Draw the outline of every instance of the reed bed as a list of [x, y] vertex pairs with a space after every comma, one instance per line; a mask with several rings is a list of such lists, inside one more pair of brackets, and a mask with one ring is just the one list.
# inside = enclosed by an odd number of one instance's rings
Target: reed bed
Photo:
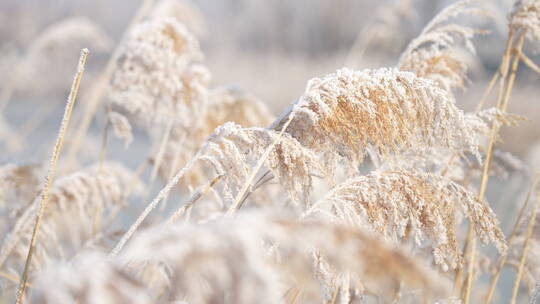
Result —
[[[394, 66], [357, 70], [347, 67], [308, 80], [303, 94], [275, 117], [264, 102], [242, 87], [214, 85], [199, 42], [206, 29], [200, 11], [182, 0], [145, 1], [102, 71], [86, 80], [85, 66], [92, 65], [92, 53], [83, 48], [50, 163], [5, 162], [0, 165], [0, 232], [0, 302], [26, 303], [495, 303], [506, 297], [512, 303], [535, 303], [540, 293], [540, 200], [539, 165], [524, 161], [498, 148], [502, 126], [514, 126], [527, 119], [507, 111], [521, 69], [540, 70], [529, 52], [540, 50], [540, 1], [517, 0], [508, 15], [506, 47], [497, 70], [473, 113], [460, 108], [459, 98], [469, 84], [469, 59], [475, 57], [475, 37], [490, 34], [472, 25], [460, 25], [463, 16], [474, 19], [491, 15], [476, 1], [461, 0], [441, 10], [405, 48]], [[16, 70], [1, 87], [0, 110], [10, 101], [11, 96], [45, 67], [67, 44], [86, 40], [99, 50], [112, 49], [112, 42], [91, 20], [69, 19], [45, 30], [15, 63]], [[518, 218], [497, 214], [487, 198], [491, 179], [508, 178], [517, 174], [531, 180], [526, 200], [516, 194], [505, 201], [506, 209], [519, 210]], [[123, 159], [107, 156], [111, 141], [120, 141], [127, 154], [142, 132], [152, 144], [138, 168], [130, 168]], [[102, 122], [102, 134], [91, 164], [82, 157], [88, 126], [95, 118]], [[0, 136], [8, 148], [16, 148], [13, 126], [0, 124]], [[357, 40], [347, 59], [364, 52], [363, 42]], [[91, 83], [78, 99], [79, 84]], [[380, 37], [380, 27], [377, 35], [363, 32], [358, 36]], [[396, 7], [403, 15], [410, 4]], [[528, 157], [534, 163], [538, 148]], [[500, 281], [513, 286], [508, 292]], [[77, 119], [70, 125], [72, 110]]]

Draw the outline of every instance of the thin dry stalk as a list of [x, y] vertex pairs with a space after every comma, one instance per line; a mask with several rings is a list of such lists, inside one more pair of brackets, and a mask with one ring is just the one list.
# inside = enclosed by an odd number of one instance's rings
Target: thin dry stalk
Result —
[[540, 192], [539, 192], [531, 214], [530, 220], [527, 227], [526, 237], [523, 246], [523, 250], [515, 280], [512, 292], [512, 296], [510, 302], [511, 304], [515, 304], [516, 302], [521, 280], [529, 247], [529, 242], [533, 233], [534, 225], [535, 227], [538, 206], [540, 203]]
[[[508, 73], [508, 65], [512, 56], [512, 49], [513, 33], [512, 29], [509, 34], [505, 56], [501, 65], [501, 79], [497, 101], [497, 108], [504, 112], [507, 108], [511, 91], [514, 83], [520, 58], [519, 56], [515, 56], [512, 63], [511, 72], [506, 89], [506, 91], [504, 91], [506, 76]], [[493, 154], [495, 142], [499, 132], [500, 124], [493, 124], [491, 130], [490, 138], [480, 184], [479, 193], [478, 195], [480, 199], [484, 198], [489, 178], [489, 169]], [[474, 267], [476, 256], [476, 241], [473, 230], [469, 227], [469, 232], [467, 238], [470, 243], [470, 251], [468, 272], [464, 295], [464, 304], [468, 304], [469, 303], [474, 275]], [[517, 40], [516, 49], [518, 53], [520, 52], [524, 42], [525, 35], [522, 33]]]
[[517, 73], [518, 68], [521, 57], [518, 55], [522, 52], [522, 48], [525, 40], [525, 35], [526, 34], [522, 33], [517, 40], [518, 40], [516, 46], [514, 50], [512, 50], [514, 54], [514, 59], [512, 63], [510, 76], [508, 80], [508, 84], [505, 95], [500, 108], [503, 112], [507, 110], [508, 104]]
[[519, 55], [522, 62], [527, 65], [530, 69], [539, 74], [540, 74], [540, 67], [533, 62], [527, 55], [522, 52], [519, 52]]
[[489, 83], [487, 88], [483, 94], [475, 110], [476, 113], [482, 110], [488, 97], [497, 81], [499, 79], [500, 75], [499, 71], [496, 71], [492, 77], [492, 78]]
[[[20, 278], [14, 275], [1, 271], [0, 272], [0, 277], [6, 278], [7, 279], [15, 283], [19, 283], [20, 279]], [[27, 283], [27, 286], [31, 286], [31, 284]]]
[[[517, 229], [522, 218], [524, 214], [533, 191], [537, 187], [540, 182], [540, 174], [537, 175], [528, 192], [525, 200], [520, 210], [513, 227], [512, 231], [507, 240], [508, 244], [511, 244], [516, 235]], [[491, 280], [488, 292], [486, 297], [485, 304], [491, 303], [497, 283], [500, 277], [501, 272], [503, 268], [507, 261], [508, 255], [501, 255], [496, 271]]]
[[167, 221], [168, 224], [172, 224], [189, 209], [209, 190], [221, 179], [223, 175], [219, 175], [212, 179], [206, 186], [202, 187], [191, 196], [187, 203], [186, 203], [175, 212]]
[[87, 57], [89, 52], [88, 49], [82, 49], [76, 74], [73, 81], [64, 114], [56, 141], [53, 154], [50, 163], [49, 171], [45, 183], [41, 197], [39, 213], [37, 215], [24, 268], [19, 285], [17, 293], [17, 298], [16, 303], [18, 304], [22, 303], [23, 298], [28, 279], [28, 273], [36, 243], [41, 221], [46, 209], [48, 201], [48, 194], [56, 173], [56, 165], [62, 146], [75, 102], [84, 70]]
[[166, 198], [172, 189], [180, 180], [185, 174], [194, 164], [198, 159], [198, 155], [196, 155], [186, 166], [177, 172], [177, 173], [158, 194], [151, 203], [147, 205], [147, 206], [136, 220], [130, 227], [117, 244], [108, 256], [112, 258], [117, 256], [127, 242], [129, 240], [152, 210], [156, 208], [159, 203], [165, 198]]

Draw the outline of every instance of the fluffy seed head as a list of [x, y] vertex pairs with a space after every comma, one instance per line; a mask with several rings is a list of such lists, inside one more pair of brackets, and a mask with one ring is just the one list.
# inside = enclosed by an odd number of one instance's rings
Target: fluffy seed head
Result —
[[[390, 240], [398, 243], [403, 239], [412, 238], [417, 245], [422, 245], [422, 241], [427, 238], [432, 244], [434, 261], [444, 269], [455, 268], [461, 265], [462, 259], [454, 230], [456, 225], [455, 214], [457, 210], [461, 210], [470, 221], [481, 240], [494, 244], [500, 252], [505, 252], [506, 246], [503, 233], [498, 226], [498, 222], [491, 208], [463, 187], [440, 176], [430, 174], [402, 171], [374, 172], [368, 175], [352, 178], [339, 185], [313, 207], [307, 214], [317, 213], [335, 219], [343, 220], [353, 225], [362, 226], [366, 225]], [[329, 207], [333, 212], [328, 211]]]
[[[440, 145], [460, 154], [467, 150], [476, 153], [478, 144], [470, 127], [466, 122], [464, 113], [456, 107], [454, 101], [450, 95], [430, 81], [417, 77], [413, 74], [392, 69], [384, 69], [357, 71], [342, 69], [323, 78], [315, 78], [309, 82], [305, 93], [289, 111], [294, 113], [294, 119], [286, 131], [306, 148], [324, 155], [327, 160], [347, 159], [353, 167], [363, 161], [367, 148], [370, 148], [383, 158], [389, 154], [420, 149]], [[281, 118], [276, 121], [271, 128], [279, 131], [287, 118]]]

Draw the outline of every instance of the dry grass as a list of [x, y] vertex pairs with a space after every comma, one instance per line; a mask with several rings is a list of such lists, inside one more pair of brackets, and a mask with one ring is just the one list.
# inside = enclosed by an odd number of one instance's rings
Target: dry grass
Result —
[[[522, 198], [502, 187], [498, 193], [491, 181], [520, 176], [524, 181], [534, 175], [537, 147], [531, 145], [530, 164], [498, 149], [503, 125], [514, 126], [524, 118], [507, 112], [514, 90], [519, 90], [519, 69], [539, 70], [528, 48], [540, 41], [539, 1], [517, 1], [509, 14], [507, 39], [500, 65], [474, 112], [466, 112], [457, 105], [464, 94], [455, 92], [469, 85], [469, 59], [475, 55], [473, 39], [484, 30], [460, 24], [462, 17], [479, 18], [487, 13], [472, 1], [459, 1], [442, 10], [404, 50], [396, 66], [358, 70], [343, 68], [308, 81], [303, 93], [276, 118], [263, 100], [236, 86], [215, 86], [198, 40], [204, 32], [202, 16], [186, 1], [163, 0], [156, 3], [145, 1], [99, 77], [86, 91], [74, 133], [66, 136], [87, 53], [83, 52], [47, 174], [44, 163], [8, 163], [0, 165], [0, 230], [4, 236], [0, 248], [0, 300], [34, 303], [474, 303], [489, 303], [504, 295], [513, 303], [536, 299], [540, 291], [540, 242], [538, 180], [534, 180], [519, 215], [500, 213], [489, 192], [506, 194], [503, 207], [514, 210]], [[95, 43], [108, 41], [93, 26], [78, 19], [53, 27], [29, 48], [17, 66], [36, 69], [47, 62], [46, 48], [60, 49], [73, 37], [92, 37]], [[93, 116], [103, 116], [102, 147], [91, 166], [85, 165], [80, 156]], [[403, 15], [412, 18], [410, 2], [396, 4], [396, 19], [386, 17], [386, 26], [377, 29], [377, 34], [361, 33], [348, 59], [361, 52], [389, 27], [395, 28]], [[150, 147], [135, 171], [125, 165], [134, 145], [141, 140], [140, 132], [148, 138]], [[108, 157], [109, 131], [123, 143], [124, 157]], [[3, 87], [0, 104], [7, 104], [22, 74], [16, 73]], [[516, 271], [511, 293], [503, 290], [497, 282], [510, 271]], [[15, 143], [14, 131], [8, 124], [0, 130], [7, 143]], [[64, 137], [68, 136], [66, 159], [60, 153]], [[497, 249], [478, 248], [475, 238]], [[506, 227], [515, 227], [506, 238]], [[484, 109], [494, 99], [495, 106]]]

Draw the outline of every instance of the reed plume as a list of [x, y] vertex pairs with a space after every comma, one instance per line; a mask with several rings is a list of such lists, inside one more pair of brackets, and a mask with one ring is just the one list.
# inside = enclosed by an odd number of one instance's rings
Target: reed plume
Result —
[[[133, 240], [124, 253], [118, 257], [131, 268], [147, 263], [165, 265], [170, 277], [169, 287], [163, 297], [168, 300], [185, 299], [193, 303], [206, 303], [218, 301], [228, 303], [278, 303], [287, 291], [282, 288], [296, 283], [306, 302], [325, 299], [318, 289], [319, 284], [314, 275], [313, 253], [317, 252], [338, 273], [349, 273], [355, 286], [363, 286], [365, 291], [378, 292], [376, 296], [385, 297], [379, 286], [397, 287], [396, 282], [403, 281], [410, 287], [430, 286], [429, 290], [440, 296], [445, 294], [444, 283], [433, 273], [400, 251], [393, 249], [363, 232], [332, 224], [314, 221], [301, 222], [286, 216], [271, 216], [254, 213], [238, 214], [236, 219], [222, 219], [202, 224], [176, 225], [166, 229], [158, 227], [141, 234]], [[392, 272], [391, 276], [383, 275], [385, 271]]]
[[[310, 81], [303, 96], [287, 111], [294, 112], [294, 118], [287, 132], [305, 147], [324, 156], [325, 161], [334, 162], [345, 158], [353, 168], [363, 160], [369, 147], [379, 156], [383, 158], [391, 154], [424, 149], [433, 146], [442, 146], [460, 154], [469, 151], [477, 154], [478, 143], [471, 126], [467, 123], [463, 111], [457, 108], [453, 99], [447, 92], [437, 87], [433, 82], [417, 77], [413, 74], [392, 69], [384, 69], [357, 71], [342, 69], [323, 78], [315, 78]], [[270, 128], [278, 130], [285, 121], [281, 117]]]
[[540, 43], [540, 2], [533, 0], [516, 0], [514, 3], [513, 8], [510, 14], [509, 19], [509, 28], [510, 28], [516, 31], [521, 31], [525, 33], [527, 38], [535, 43]]
[[32, 303], [52, 303], [65, 304], [77, 302], [83, 304], [112, 303], [123, 303], [146, 304], [152, 303], [150, 294], [143, 284], [132, 278], [128, 272], [124, 270], [116, 263], [110, 261], [102, 254], [94, 252], [87, 252], [78, 257], [70, 264], [60, 263], [52, 264], [40, 274], [36, 280], [36, 292], [32, 298]]
[[[276, 118], [266, 105], [280, 99], [263, 101], [235, 85], [214, 86], [210, 69], [215, 63], [214, 52], [206, 63], [199, 42], [205, 31], [204, 18], [190, 0], [145, 0], [97, 81], [86, 91], [88, 98], [80, 112], [80, 123], [68, 146], [68, 160], [56, 166], [75, 96], [71, 94], [40, 201], [43, 165], [0, 159], [0, 229], [4, 233], [0, 249], [0, 302], [17, 292], [17, 302], [60, 303], [460, 303], [477, 302], [484, 292], [485, 274], [492, 275], [485, 302], [490, 304], [505, 266], [517, 272], [510, 302], [515, 303], [524, 284], [533, 303], [540, 293], [538, 202], [529, 216], [526, 202], [507, 241], [494, 211], [506, 207], [487, 202], [501, 203], [522, 194], [511, 186], [522, 184], [536, 165], [537, 146], [529, 151], [530, 164], [496, 147], [502, 126], [513, 126], [525, 119], [507, 110], [521, 62], [537, 73], [540, 67], [524, 53], [525, 42], [537, 45], [540, 40], [539, 1], [517, 0], [508, 19], [508, 37], [501, 64], [474, 112], [465, 112], [458, 107], [463, 98], [456, 91], [467, 86], [470, 64], [464, 56], [476, 55], [472, 39], [486, 32], [474, 26], [457, 24], [457, 18], [487, 15], [473, 0], [458, 1], [438, 13], [403, 51], [395, 67], [358, 70], [346, 68], [309, 80], [302, 95]], [[108, 51], [111, 42], [100, 28], [87, 19], [77, 17], [47, 28], [15, 62], [13, 74], [0, 59], [0, 68], [9, 75], [1, 76], [0, 112], [23, 79], [43, 78], [43, 71], [64, 61], [67, 49], [87, 41], [93, 49]], [[370, 43], [385, 44], [414, 12], [413, 0], [399, 0], [377, 12], [379, 24], [362, 32], [350, 53], [361, 54]], [[145, 138], [123, 155], [107, 150], [109, 130], [128, 148], [142, 130], [148, 138], [150, 148], [136, 172], [106, 158], [115, 156], [131, 164]], [[99, 143], [94, 134], [86, 134], [106, 94], [107, 98], [99, 162], [89, 167], [76, 167], [77, 159], [95, 162]], [[7, 123], [11, 110], [0, 115], [0, 137], [8, 148], [16, 146], [21, 133]], [[131, 193], [152, 195], [159, 183], [166, 183], [152, 201], [131, 202]], [[484, 104], [497, 83], [496, 107], [486, 109]], [[479, 254], [476, 250], [476, 238], [491, 247]], [[408, 33], [391, 41], [401, 47]], [[125, 221], [144, 208], [131, 226]], [[498, 189], [487, 191], [489, 177]], [[139, 181], [141, 175], [150, 180], [145, 186]], [[216, 80], [222, 82], [221, 71], [215, 70]], [[78, 88], [81, 68], [73, 84]], [[527, 198], [538, 187], [535, 180]], [[78, 153], [82, 143], [87, 140], [83, 153]], [[247, 58], [231, 58], [231, 64]]]
[[[200, 119], [197, 127], [192, 127], [187, 135], [185, 131], [173, 127], [168, 141], [164, 150], [164, 162], [168, 165], [160, 167], [160, 175], [165, 180], [170, 179], [172, 175], [186, 165], [195, 155], [201, 146], [208, 138], [217, 127], [228, 122], [233, 122], [244, 127], [263, 127], [268, 125], [272, 122], [273, 115], [262, 101], [254, 96], [237, 88], [227, 87], [220, 87], [209, 90], [208, 103], [204, 110], [204, 114]], [[205, 167], [195, 167], [185, 174], [186, 185], [199, 185], [212, 178], [213, 170], [209, 170]]]
[[441, 266], [444, 271], [462, 266], [462, 259], [455, 231], [457, 210], [462, 211], [474, 227], [476, 233], [484, 243], [493, 243], [502, 254], [506, 249], [504, 236], [498, 225], [498, 220], [490, 207], [465, 188], [456, 183], [437, 175], [425, 173], [401, 171], [392, 171], [388, 172], [373, 172], [368, 175], [351, 178], [337, 186], [306, 212], [306, 216], [320, 215], [361, 227], [367, 226], [388, 239], [398, 243], [403, 239], [412, 239], [419, 247], [426, 238], [432, 243], [434, 261]]
[[484, 15], [487, 13], [479, 8], [469, 7], [472, 1], [466, 0], [462, 0], [450, 5], [437, 14], [424, 28], [418, 37], [412, 40], [401, 55], [397, 68], [404, 71], [409, 71], [414, 73], [419, 77], [431, 79], [438, 83], [442, 88], [448, 91], [455, 88], [464, 88], [467, 77], [467, 65], [455, 50], [461, 43], [472, 55], [476, 53], [471, 40], [475, 34], [482, 31], [469, 27], [460, 25], [453, 23], [445, 23], [449, 19], [460, 16], [467, 15]]
[[[89, 240], [99, 233], [103, 227], [96, 227], [97, 220], [113, 215], [119, 208], [126, 205], [125, 189], [139, 182], [129, 170], [117, 163], [105, 163], [101, 169], [96, 165], [61, 178], [56, 181], [49, 192], [49, 207], [43, 216], [41, 236], [37, 243], [35, 256], [32, 266], [33, 270], [39, 269], [53, 259], [65, 260], [73, 256]], [[40, 200], [36, 199], [11, 223], [12, 229], [3, 240], [0, 252], [0, 265], [2, 265], [9, 259], [11, 267], [23, 264], [26, 256], [26, 246], [32, 234], [33, 217], [39, 208]]]
[[[272, 130], [260, 128], [243, 128], [235, 123], [229, 122], [216, 129], [199, 151], [199, 159], [211, 164], [217, 175], [225, 175], [225, 186], [224, 197], [226, 202], [232, 203], [233, 199], [247, 179], [253, 165], [264, 153], [267, 146], [271, 144], [278, 136], [278, 132]], [[301, 201], [306, 202], [311, 189], [311, 174], [316, 173], [321, 174], [326, 171], [315, 154], [305, 148], [295, 139], [289, 135], [285, 135], [270, 153], [265, 161], [266, 165], [295, 202]]]
[[113, 106], [118, 106], [129, 114], [136, 121], [149, 129], [166, 124], [170, 121], [177, 122], [179, 117], [184, 126], [193, 122], [185, 120], [193, 119], [201, 114], [206, 101], [206, 87], [209, 81], [209, 73], [205, 67], [195, 63], [203, 58], [197, 40], [184, 26], [174, 19], [170, 18], [161, 20], [150, 20], [136, 26], [129, 35], [123, 46], [117, 69], [114, 73], [110, 90], [110, 96]]

